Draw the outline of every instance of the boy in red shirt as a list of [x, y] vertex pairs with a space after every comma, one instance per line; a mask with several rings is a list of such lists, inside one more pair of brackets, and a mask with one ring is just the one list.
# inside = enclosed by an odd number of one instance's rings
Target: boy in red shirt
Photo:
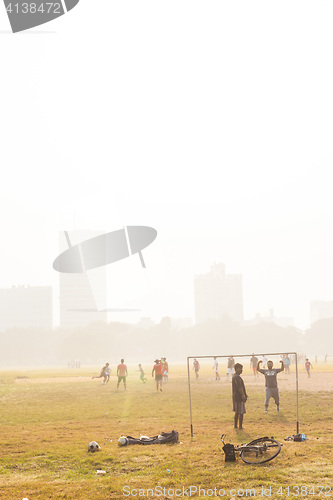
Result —
[[152, 378], [154, 375], [154, 371], [155, 373], [155, 378], [156, 386], [156, 390], [158, 390], [162, 391], [162, 366], [160, 360], [156, 359], [155, 362], [155, 364], [152, 370]]

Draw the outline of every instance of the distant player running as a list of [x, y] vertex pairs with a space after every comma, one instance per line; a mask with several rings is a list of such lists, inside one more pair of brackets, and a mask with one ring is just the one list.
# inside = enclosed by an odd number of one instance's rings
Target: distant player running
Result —
[[110, 379], [111, 373], [111, 366], [110, 368], [109, 363], [105, 371], [105, 375], [106, 379], [104, 383], [108, 383]]
[[229, 356], [227, 362], [227, 381], [229, 378], [229, 374], [234, 375], [235, 371], [234, 367], [235, 365], [235, 361], [233, 357], [234, 356]]
[[199, 373], [200, 367], [199, 361], [196, 359], [194, 359], [193, 364], [193, 370], [195, 371], [196, 379], [200, 378], [199, 377]]
[[219, 371], [218, 362], [217, 357], [214, 357], [214, 362], [213, 367], [215, 374], [215, 376], [216, 380], [220, 380]]
[[102, 378], [104, 379], [101, 383], [101, 384], [105, 384], [109, 379], [109, 369], [111, 373], [111, 369], [109, 367], [109, 363], [106, 363], [101, 370], [100, 375], [98, 376], [93, 376], [92, 379], [98, 378]]
[[273, 369], [273, 362], [269, 360], [267, 363], [267, 369], [261, 369], [259, 365], [263, 362], [260, 360], [257, 366], [257, 371], [265, 376], [265, 413], [269, 412], [268, 411], [269, 402], [270, 398], [273, 398], [277, 407], [277, 412], [279, 412], [279, 392], [277, 384], [277, 374], [284, 370], [284, 364], [282, 360], [280, 361], [281, 365], [281, 369]]
[[252, 366], [254, 377], [256, 377], [258, 376], [257, 371], [258, 358], [253, 353], [251, 358], [250, 361], [250, 369]]
[[169, 372], [168, 363], [165, 357], [161, 359], [165, 360], [164, 361], [163, 368], [164, 366], [164, 371], [163, 375], [164, 381], [166, 384], [168, 381], [168, 376]]
[[140, 381], [141, 379], [143, 383], [146, 383], [147, 379], [145, 378], [145, 374], [141, 364], [138, 365], [139, 369], [138, 371], [140, 371]]
[[305, 367], [308, 375], [308, 379], [310, 376], [310, 368], [314, 368], [313, 367], [311, 363], [308, 358], [306, 358]]
[[267, 363], [267, 356], [264, 354], [262, 358], [262, 368], [265, 369], [266, 369]]
[[288, 355], [289, 354], [287, 354], [284, 359], [285, 372], [288, 374], [290, 374], [290, 359]]

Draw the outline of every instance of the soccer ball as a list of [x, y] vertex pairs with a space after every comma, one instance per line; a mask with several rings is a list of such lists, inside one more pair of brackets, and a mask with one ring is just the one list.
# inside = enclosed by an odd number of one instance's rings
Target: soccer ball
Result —
[[91, 452], [95, 452], [100, 450], [100, 448], [97, 442], [93, 441], [89, 443], [88, 447], [88, 451]]
[[128, 444], [128, 440], [125, 436], [121, 436], [118, 440], [118, 445], [121, 446], [126, 446]]

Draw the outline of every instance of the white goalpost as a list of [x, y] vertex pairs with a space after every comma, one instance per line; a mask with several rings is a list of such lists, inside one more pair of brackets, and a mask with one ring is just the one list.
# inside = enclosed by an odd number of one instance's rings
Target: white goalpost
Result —
[[[188, 384], [189, 396], [190, 418], [191, 433], [191, 437], [193, 437], [193, 430], [192, 407], [191, 393], [190, 372], [190, 359], [197, 359], [222, 358], [227, 358], [231, 356], [235, 358], [240, 358], [244, 357], [248, 358], [253, 356], [257, 357], [265, 355], [262, 353], [252, 353], [250, 354], [239, 354], [219, 355], [191, 356], [187, 357]], [[295, 360], [296, 378], [296, 434], [300, 433], [299, 432], [299, 416], [298, 393], [298, 375], [297, 352], [285, 352], [265, 353], [266, 356], [274, 356], [293, 355]]]

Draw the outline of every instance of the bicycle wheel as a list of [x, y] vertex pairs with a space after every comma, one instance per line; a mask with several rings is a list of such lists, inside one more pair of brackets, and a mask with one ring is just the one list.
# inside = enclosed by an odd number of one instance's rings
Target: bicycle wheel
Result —
[[281, 444], [272, 438], [265, 437], [256, 439], [245, 445], [240, 454], [241, 457], [244, 462], [250, 464], [259, 464], [267, 462], [273, 459], [280, 453], [281, 449]]

